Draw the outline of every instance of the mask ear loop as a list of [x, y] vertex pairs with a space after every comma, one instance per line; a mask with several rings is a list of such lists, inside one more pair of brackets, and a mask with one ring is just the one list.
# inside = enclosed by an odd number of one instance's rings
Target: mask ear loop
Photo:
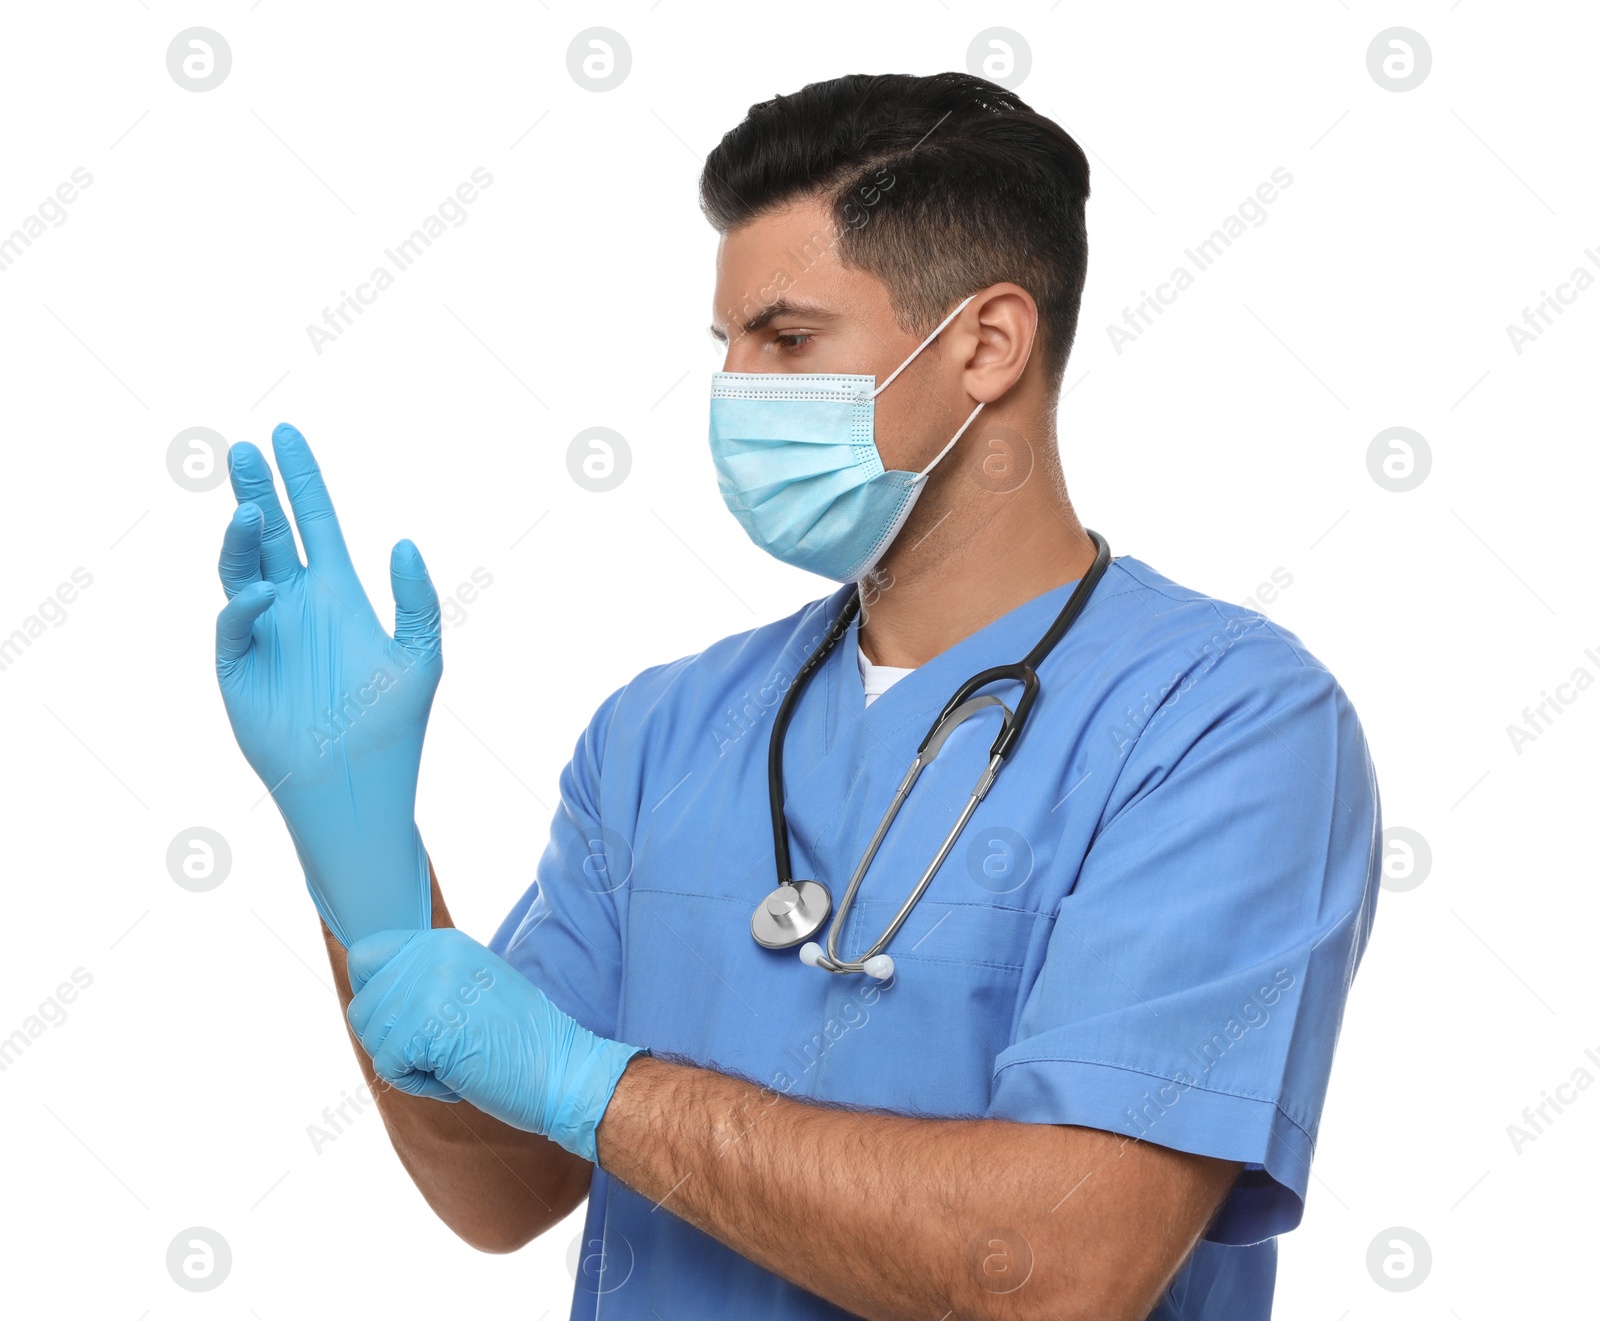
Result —
[[[954, 447], [985, 405], [981, 401], [948, 443], [930, 463], [918, 474], [918, 478], [925, 478], [933, 469]], [[950, 315], [933, 334], [916, 352], [920, 353], [931, 341], [976, 295], [969, 295]], [[1024, 373], [1030, 359], [1034, 340], [1030, 340], [1028, 354], [1024, 361]], [[894, 375], [898, 375], [910, 361], [908, 358], [907, 364], [903, 364]], [[888, 380], [892, 381], [895, 377], [891, 376]], [[885, 386], [890, 382], [886, 381]]]
[[894, 381], [977, 295], [973, 294], [962, 300], [904, 362], [880, 385], [873, 390], [871, 398], [875, 398]]
[[[873, 392], [873, 398], [886, 389], [955, 318], [977, 295], [973, 294], [963, 299], [903, 363], [880, 385]], [[919, 480], [926, 477], [957, 443], [985, 405], [981, 401], [947, 444], [923, 470], [916, 475]]]
[[917, 474], [918, 479], [925, 478], [954, 447], [971, 424], [986, 405], [981, 401], [947, 444], [923, 470]]
[[[958, 317], [963, 308], [979, 294], [968, 294], [950, 311], [950, 315], [933, 327], [933, 333], [917, 346], [914, 353], [891, 372], [886, 381], [872, 392], [872, 398], [876, 398], [880, 395], [894, 383], [894, 377], [898, 376], [917, 359], [917, 354], [938, 339], [939, 335], [943, 329]], [[973, 422], [974, 417], [983, 412], [985, 407], [979, 404], [962, 424], [962, 428], [952, 436], [946, 446], [933, 456], [933, 462], [916, 474], [919, 480], [934, 470], [940, 459], [950, 453], [955, 447], [955, 442], [961, 439]]]

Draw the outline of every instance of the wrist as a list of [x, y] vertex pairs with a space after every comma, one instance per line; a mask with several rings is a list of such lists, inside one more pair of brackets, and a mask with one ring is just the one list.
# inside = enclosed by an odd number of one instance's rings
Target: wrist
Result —
[[344, 947], [368, 935], [387, 930], [428, 930], [432, 924], [431, 875], [427, 852], [413, 821], [404, 827], [387, 832], [381, 841], [366, 840], [351, 833], [340, 836], [336, 848], [312, 855], [293, 831], [307, 887], [318, 913]]
[[597, 1134], [623, 1076], [633, 1061], [649, 1057], [648, 1049], [598, 1037], [577, 1026], [577, 1032], [589, 1038], [588, 1042], [574, 1041], [574, 1055], [581, 1053], [581, 1065], [570, 1073], [564, 1095], [559, 1100], [545, 1134], [570, 1152], [598, 1165]]
[[595, 1129], [596, 1149], [595, 1164], [615, 1176], [629, 1145], [637, 1145], [639, 1138], [637, 1120], [645, 1097], [660, 1080], [660, 1072], [672, 1066], [645, 1050], [626, 1061], [612, 1095]]

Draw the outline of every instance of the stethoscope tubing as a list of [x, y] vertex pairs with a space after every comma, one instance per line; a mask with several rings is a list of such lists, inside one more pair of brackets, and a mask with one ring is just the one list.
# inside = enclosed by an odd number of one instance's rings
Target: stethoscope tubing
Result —
[[[1044, 635], [1020, 662], [990, 668], [973, 675], [958, 688], [930, 727], [849, 882], [830, 923], [824, 952], [814, 950], [816, 964], [833, 973], [863, 972], [867, 961], [881, 955], [921, 900], [966, 825], [997, 778], [1001, 765], [1016, 745], [1039, 692], [1037, 668], [1077, 620], [1112, 560], [1107, 542], [1098, 533], [1086, 530], [1097, 550], [1094, 561]], [[1000, 705], [1003, 724], [991, 747], [988, 762], [960, 815], [908, 897], [876, 941], [856, 959], [840, 958], [837, 945], [850, 908], [871, 864], [922, 771], [935, 758], [951, 730], [988, 705]], [[789, 723], [803, 689], [850, 629], [860, 611], [859, 585], [850, 595], [815, 650], [802, 665], [780, 703], [768, 745], [769, 806], [772, 820], [775, 865], [780, 887], [794, 887], [786, 817], [784, 813], [783, 749]], [[1013, 710], [993, 695], [978, 696], [980, 689], [999, 681], [1018, 681], [1024, 689]]]

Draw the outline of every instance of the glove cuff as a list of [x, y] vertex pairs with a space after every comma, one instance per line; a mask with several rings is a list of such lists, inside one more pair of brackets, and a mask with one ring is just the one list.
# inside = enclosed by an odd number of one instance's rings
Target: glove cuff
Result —
[[597, 1165], [596, 1133], [628, 1062], [636, 1056], [649, 1053], [648, 1049], [595, 1037], [582, 1067], [570, 1081], [546, 1136], [567, 1150]]
[[[330, 885], [330, 878], [314, 866], [296, 841], [307, 885], [316, 909], [341, 945], [346, 947], [368, 935], [390, 930], [427, 930], [432, 927], [431, 884], [428, 855], [415, 825], [410, 825], [410, 839], [400, 839], [384, 858], [370, 854], [360, 861], [347, 860], [338, 867], [339, 881]], [[359, 865], [365, 874], [353, 884], [345, 874]], [[329, 896], [338, 894], [337, 908]]]

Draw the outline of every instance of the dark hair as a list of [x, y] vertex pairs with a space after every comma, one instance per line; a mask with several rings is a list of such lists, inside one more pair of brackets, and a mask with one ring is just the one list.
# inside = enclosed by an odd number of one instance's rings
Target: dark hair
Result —
[[1041, 317], [1039, 348], [1052, 384], [1060, 381], [1074, 337], [1087, 267], [1086, 205], [1090, 173], [1084, 153], [1066, 131], [1005, 89], [973, 75], [949, 72], [923, 77], [899, 74], [843, 76], [755, 105], [708, 155], [700, 180], [701, 207], [722, 234], [805, 196], [831, 200], [843, 264], [870, 272], [885, 283], [899, 324], [912, 333], [925, 334], [965, 295], [999, 281], [1013, 281], [1033, 295]]

